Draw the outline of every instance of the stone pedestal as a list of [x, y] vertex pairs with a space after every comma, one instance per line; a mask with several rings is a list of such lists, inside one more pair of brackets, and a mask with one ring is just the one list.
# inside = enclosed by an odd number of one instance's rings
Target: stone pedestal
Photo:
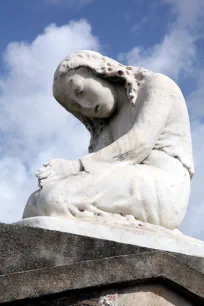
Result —
[[7, 305], [54, 305], [63, 306], [68, 305], [77, 306], [110, 305], [114, 306], [159, 305], [204, 305], [204, 258], [200, 257], [162, 250], [110, 241], [51, 230], [44, 229], [1, 224], [0, 229], [0, 304], [7, 302]]

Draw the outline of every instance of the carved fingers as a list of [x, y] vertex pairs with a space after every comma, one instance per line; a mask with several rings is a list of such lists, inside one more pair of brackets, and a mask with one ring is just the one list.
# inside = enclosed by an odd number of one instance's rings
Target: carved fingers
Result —
[[45, 184], [50, 183], [57, 179], [58, 179], [72, 175], [76, 175], [80, 170], [80, 162], [77, 160], [71, 161], [58, 158], [60, 159], [55, 159], [46, 164], [45, 164], [37, 171], [36, 176], [38, 179], [38, 183], [40, 188], [42, 188]]

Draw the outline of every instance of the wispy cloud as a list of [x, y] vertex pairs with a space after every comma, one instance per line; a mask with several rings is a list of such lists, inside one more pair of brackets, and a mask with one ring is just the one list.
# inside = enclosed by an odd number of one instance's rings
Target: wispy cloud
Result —
[[164, 37], [160, 43], [154, 45], [150, 48], [146, 49], [141, 46], [136, 46], [126, 54], [120, 54], [119, 58], [128, 62], [128, 64], [147, 67], [152, 70], [156, 72], [161, 72], [170, 76], [176, 79], [183, 73], [191, 73], [193, 68], [196, 60], [196, 45], [197, 35], [193, 34], [189, 29], [187, 24], [180, 22], [179, 18], [175, 23], [171, 25], [171, 27], [169, 31]]
[[131, 28], [132, 33], [133, 32], [136, 32], [140, 30], [148, 21], [148, 17], [147, 16], [143, 16], [143, 17], [139, 22], [134, 24]]
[[78, 49], [91, 49], [96, 50], [100, 47], [97, 38], [92, 35], [90, 25], [84, 20], [77, 22], [72, 22], [67, 25], [59, 27], [53, 24], [47, 27], [44, 32], [40, 35], [30, 44], [23, 42], [14, 42], [9, 44], [5, 52], [4, 61], [7, 68], [8, 74], [0, 77], [1, 94], [0, 95], [0, 131], [1, 135], [0, 142], [0, 185], [0, 221], [9, 222], [17, 220], [21, 218], [23, 209], [31, 192], [37, 189], [37, 181], [34, 174], [39, 167], [44, 163], [52, 159], [60, 157], [68, 159], [73, 159], [87, 153], [89, 135], [83, 126], [69, 114], [56, 102], [52, 96], [52, 84], [54, 71], [59, 63], [64, 57]]

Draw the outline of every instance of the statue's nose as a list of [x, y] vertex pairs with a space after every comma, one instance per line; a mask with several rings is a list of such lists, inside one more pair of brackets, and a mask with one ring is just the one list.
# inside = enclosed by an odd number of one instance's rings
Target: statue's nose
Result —
[[72, 80], [71, 84], [73, 88], [74, 91], [77, 92], [83, 92], [84, 88], [83, 82], [81, 78], [79, 77], [81, 76], [74, 76], [76, 77], [72, 78]]

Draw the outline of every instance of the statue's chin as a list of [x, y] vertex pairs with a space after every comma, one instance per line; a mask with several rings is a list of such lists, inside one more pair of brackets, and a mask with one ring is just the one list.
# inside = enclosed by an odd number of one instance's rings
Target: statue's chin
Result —
[[110, 117], [112, 113], [111, 114], [109, 113], [97, 113], [99, 114], [95, 113], [91, 113], [93, 114], [87, 113], [85, 114], [84, 112], [83, 115], [91, 119], [104, 119]]

